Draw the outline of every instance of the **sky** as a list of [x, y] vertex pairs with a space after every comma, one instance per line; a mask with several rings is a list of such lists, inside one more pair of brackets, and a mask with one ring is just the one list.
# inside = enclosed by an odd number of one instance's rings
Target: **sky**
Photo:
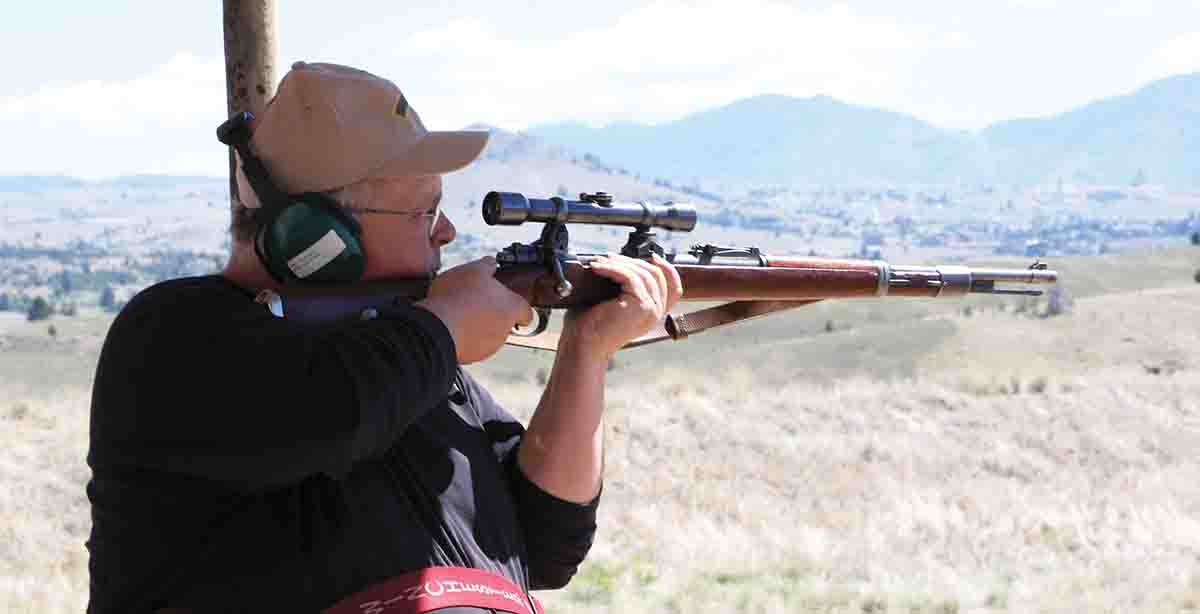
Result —
[[[354, 65], [396, 81], [429, 129], [450, 130], [481, 122], [513, 131], [548, 122], [578, 121], [597, 126], [617, 121], [661, 123], [757, 94], [828, 95], [847, 102], [907, 113], [944, 128], [974, 132], [998, 120], [1057, 114], [1101, 98], [1129, 93], [1155, 79], [1200, 70], [1200, 0], [982, 0], [648, 1], [607, 0], [386, 2], [367, 0], [278, 0], [278, 64], [284, 69], [297, 59]], [[103, 2], [22, 2], [6, 8], [0, 31], [6, 78], [0, 81], [0, 128], [9, 147], [0, 148], [0, 174], [64, 174], [93, 179], [140, 172], [224, 176], [228, 159], [213, 130], [226, 117], [221, 2], [214, 0], [107, 0]]]

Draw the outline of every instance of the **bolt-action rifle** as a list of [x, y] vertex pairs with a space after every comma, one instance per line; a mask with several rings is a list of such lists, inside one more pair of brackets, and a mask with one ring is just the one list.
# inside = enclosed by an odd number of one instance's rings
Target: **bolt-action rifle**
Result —
[[[728, 302], [689, 313], [668, 315], [660, 327], [626, 345], [634, 347], [667, 339], [679, 340], [701, 331], [829, 299], [880, 297], [955, 297], [973, 293], [1036, 296], [1042, 291], [1012, 286], [1056, 283], [1057, 273], [1038, 261], [1027, 269], [974, 268], [954, 265], [916, 266], [894, 265], [884, 261], [767, 255], [756, 248], [723, 247], [699, 243], [683, 254], [666, 252], [656, 240], [655, 229], [689, 233], [697, 224], [698, 214], [690, 204], [617, 203], [605, 192], [581, 194], [578, 201], [561, 198], [534, 199], [515, 193], [489, 192], [481, 205], [483, 217], [488, 225], [520, 225], [528, 222], [543, 223], [540, 238], [529, 244], [515, 243], [497, 253], [497, 280], [530, 302], [539, 318], [530, 330], [514, 330], [508, 344], [554, 350], [558, 338], [547, 331], [551, 310], [593, 305], [619, 295], [618, 285], [589, 271], [589, 263], [597, 256], [570, 252], [568, 224], [596, 224], [632, 227], [621, 254], [636, 258], [650, 258], [655, 252], [673, 263], [682, 277], [683, 301]], [[426, 294], [431, 279], [374, 282], [324, 288], [298, 288], [260, 295], [276, 315], [308, 321], [325, 321], [348, 317], [372, 318], [386, 305], [418, 300]]]

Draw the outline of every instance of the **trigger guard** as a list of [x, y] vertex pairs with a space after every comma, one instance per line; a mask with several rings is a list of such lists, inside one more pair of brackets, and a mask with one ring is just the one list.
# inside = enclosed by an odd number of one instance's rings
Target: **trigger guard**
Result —
[[521, 332], [520, 326], [514, 326], [510, 334], [517, 337], [534, 337], [544, 332], [548, 327], [551, 313], [549, 308], [543, 307], [535, 307], [534, 310], [537, 316], [538, 321], [534, 329], [530, 332]]

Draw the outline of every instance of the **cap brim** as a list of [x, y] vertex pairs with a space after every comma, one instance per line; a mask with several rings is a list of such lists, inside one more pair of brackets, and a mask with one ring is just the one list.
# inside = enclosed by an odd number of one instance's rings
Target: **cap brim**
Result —
[[489, 133], [482, 131], [443, 131], [427, 133], [416, 145], [369, 173], [369, 177], [379, 177], [449, 173], [466, 167], [480, 155], [487, 144]]

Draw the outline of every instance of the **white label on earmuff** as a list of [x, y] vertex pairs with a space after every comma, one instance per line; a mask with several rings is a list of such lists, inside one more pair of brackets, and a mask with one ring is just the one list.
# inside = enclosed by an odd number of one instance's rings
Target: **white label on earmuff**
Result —
[[303, 279], [319, 270], [333, 260], [345, 250], [347, 246], [334, 230], [329, 230], [322, 238], [288, 261], [288, 267], [297, 277]]

